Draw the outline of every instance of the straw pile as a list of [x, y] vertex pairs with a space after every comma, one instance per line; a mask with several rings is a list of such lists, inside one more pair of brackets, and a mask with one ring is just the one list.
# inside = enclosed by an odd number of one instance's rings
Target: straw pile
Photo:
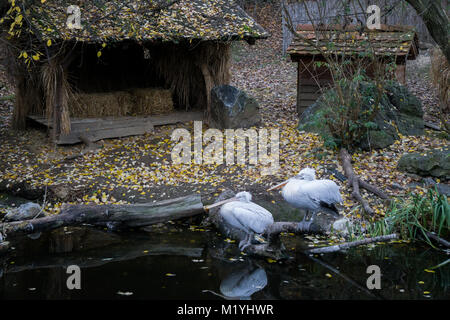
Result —
[[146, 114], [149, 115], [164, 114], [168, 113], [173, 112], [174, 108], [171, 91], [157, 88], [146, 88], [144, 89], [137, 89], [131, 90], [131, 94], [135, 101], [135, 105], [133, 110], [132, 108], [132, 113], [138, 115], [142, 115]]
[[162, 114], [172, 112], [174, 108], [171, 91], [158, 88], [145, 88], [143, 89], [134, 89], [127, 91], [121, 91], [98, 93], [82, 93], [76, 94], [71, 104], [71, 117], [93, 117], [116, 116], [140, 116]]

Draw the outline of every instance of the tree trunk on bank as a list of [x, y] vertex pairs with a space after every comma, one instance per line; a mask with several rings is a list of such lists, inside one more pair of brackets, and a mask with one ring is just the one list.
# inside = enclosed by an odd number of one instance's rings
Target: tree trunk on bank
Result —
[[432, 37], [436, 42], [439, 46], [446, 57], [447, 60], [450, 64], [450, 32], [449, 21], [448, 17], [446, 13], [447, 8], [442, 8], [441, 4], [441, 0], [406, 0], [416, 11], [419, 16], [421, 17]]
[[48, 216], [38, 219], [13, 222], [0, 224], [0, 230], [9, 237], [17, 235], [41, 232], [50, 230], [65, 226], [74, 226], [84, 224], [91, 224], [99, 226], [105, 226], [109, 228], [126, 228], [141, 227], [163, 222], [195, 216], [204, 212], [203, 205], [200, 195], [192, 195], [153, 203], [147, 203], [128, 205], [72, 205], [63, 207], [61, 213], [57, 215]]

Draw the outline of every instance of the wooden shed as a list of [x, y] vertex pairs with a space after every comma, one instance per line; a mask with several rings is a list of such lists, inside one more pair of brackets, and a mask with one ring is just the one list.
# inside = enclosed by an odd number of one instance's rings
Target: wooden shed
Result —
[[[180, 112], [196, 111], [208, 115], [211, 87], [229, 83], [230, 46], [232, 41], [244, 40], [252, 44], [258, 39], [267, 38], [269, 34], [232, 0], [178, 0], [174, 1], [160, 0], [149, 1], [145, 0], [47, 1], [34, 1], [23, 10], [24, 0], [9, 2], [10, 8], [4, 8], [1, 21], [3, 42], [8, 42], [7, 46], [9, 54], [8, 69], [16, 85], [16, 100], [13, 119], [16, 128], [25, 128], [27, 118], [31, 118], [49, 126], [56, 143], [71, 143], [79, 141], [78, 136], [84, 132], [94, 139], [143, 133], [154, 124], [156, 115], [166, 114], [160, 122], [169, 124], [171, 115], [176, 115], [175, 122], [179, 119], [192, 120], [192, 116], [180, 114]], [[75, 25], [77, 13], [81, 22], [80, 26]]]
[[413, 27], [405, 26], [393, 26], [383, 25], [378, 29], [369, 29], [364, 27], [352, 25], [344, 26], [339, 25], [317, 26], [307, 24], [297, 26], [297, 32], [299, 36], [294, 38], [287, 51], [292, 61], [298, 63], [297, 92], [297, 110], [299, 114], [316, 101], [321, 94], [321, 89], [333, 84], [332, 74], [328, 68], [320, 62], [326, 62], [326, 57], [334, 59], [341, 59], [335, 61], [350, 62], [358, 60], [364, 64], [366, 73], [369, 77], [374, 75], [374, 60], [386, 64], [392, 62], [396, 65], [395, 76], [400, 83], [405, 84], [406, 59], [415, 59], [418, 54], [418, 39]]

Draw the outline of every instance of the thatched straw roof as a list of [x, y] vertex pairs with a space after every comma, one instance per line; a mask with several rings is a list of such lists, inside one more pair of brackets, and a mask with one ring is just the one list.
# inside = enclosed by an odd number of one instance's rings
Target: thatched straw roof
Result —
[[360, 26], [349, 25], [344, 28], [340, 25], [318, 26], [307, 24], [297, 26], [297, 32], [299, 36], [294, 39], [287, 51], [293, 59], [313, 56], [322, 54], [318, 49], [319, 48], [326, 54], [331, 54], [351, 56], [373, 52], [375, 56], [393, 56], [414, 59], [418, 53], [418, 39], [413, 27], [405, 26], [397, 26], [383, 25], [378, 29], [369, 29], [365, 28], [361, 30]]
[[[111, 42], [127, 40], [149, 40], [176, 41], [197, 39], [202, 40], [229, 40], [266, 38], [269, 34], [249, 16], [232, 0], [127, 0], [123, 1], [111, 0], [81, 0], [75, 1], [50, 0], [46, 1], [36, 1], [31, 11], [35, 13], [32, 17], [34, 24], [44, 39], [73, 40], [88, 42]], [[80, 9], [82, 30], [67, 27], [68, 17], [67, 9], [69, 5], [78, 5]]]

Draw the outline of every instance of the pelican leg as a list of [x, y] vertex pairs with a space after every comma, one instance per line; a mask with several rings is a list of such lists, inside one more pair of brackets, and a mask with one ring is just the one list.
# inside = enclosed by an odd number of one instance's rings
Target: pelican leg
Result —
[[310, 211], [309, 210], [305, 210], [305, 212], [302, 222], [308, 221], [307, 220], [307, 219], [309, 215]]
[[241, 241], [240, 241], [239, 245], [239, 249], [242, 251], [244, 251], [244, 249], [250, 245], [251, 245], [252, 234], [251, 236], [251, 234], [247, 234], [246, 238]]

